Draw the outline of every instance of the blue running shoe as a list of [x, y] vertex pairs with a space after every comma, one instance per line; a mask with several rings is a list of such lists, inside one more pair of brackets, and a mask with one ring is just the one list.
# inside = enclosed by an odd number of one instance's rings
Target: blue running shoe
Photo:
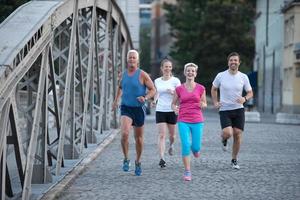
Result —
[[140, 176], [142, 172], [141, 163], [139, 162], [140, 163], [136, 162], [135, 163], [135, 174], [136, 176]]
[[129, 171], [130, 164], [130, 160], [126, 159], [124, 159], [123, 162], [123, 168], [122, 166], [123, 170], [124, 171], [126, 172]]

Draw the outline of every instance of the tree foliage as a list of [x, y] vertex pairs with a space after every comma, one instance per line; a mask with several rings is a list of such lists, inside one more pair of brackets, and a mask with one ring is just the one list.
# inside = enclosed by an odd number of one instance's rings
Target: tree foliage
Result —
[[[254, 39], [250, 32], [253, 26], [253, 21], [255, 13], [255, 0], [250, 1], [242, 0], [177, 0], [177, 4], [164, 4], [164, 7], [167, 11], [166, 18], [171, 27], [171, 34], [176, 40], [171, 50], [170, 54], [181, 66], [188, 62], [193, 62], [199, 65], [197, 80], [208, 88], [210, 88], [213, 79], [217, 73], [227, 68], [227, 56], [230, 52], [237, 51], [241, 56], [242, 64], [240, 69], [245, 72], [250, 71], [252, 66], [252, 60], [254, 56]], [[182, 67], [176, 69], [176, 71], [182, 73]]]
[[142, 69], [149, 73], [150, 73], [150, 64], [151, 66], [150, 59], [150, 48], [149, 48], [151, 43], [150, 42], [150, 34], [151, 30], [150, 27], [141, 27], [140, 32], [140, 65]]
[[31, 0], [3, 0], [1, 1], [0, 2], [0, 23], [6, 19], [13, 11], [21, 5]]

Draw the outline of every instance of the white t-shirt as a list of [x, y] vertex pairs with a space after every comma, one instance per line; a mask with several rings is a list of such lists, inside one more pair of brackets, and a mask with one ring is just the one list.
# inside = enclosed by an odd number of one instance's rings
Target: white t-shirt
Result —
[[242, 96], [243, 89], [247, 92], [252, 90], [249, 80], [247, 75], [243, 73], [238, 71], [236, 74], [232, 74], [227, 70], [217, 74], [217, 75], [212, 83], [214, 87], [219, 88], [220, 92], [220, 100], [221, 106], [219, 110], [221, 111], [228, 110], [232, 110], [236, 109], [243, 108], [243, 104], [237, 103], [237, 99]]
[[173, 99], [173, 94], [171, 94], [169, 90], [175, 92], [175, 88], [181, 84], [179, 79], [175, 77], [172, 76], [169, 80], [163, 80], [162, 77], [155, 79], [154, 83], [157, 90], [158, 99], [157, 102], [156, 107], [156, 111], [165, 112], [172, 112], [171, 104]]

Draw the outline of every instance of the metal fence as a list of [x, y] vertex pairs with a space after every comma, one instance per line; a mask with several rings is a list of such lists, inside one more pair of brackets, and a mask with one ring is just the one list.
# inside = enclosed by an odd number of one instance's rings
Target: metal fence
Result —
[[[32, 1], [20, 7], [5, 20], [0, 26], [0, 155], [1, 159], [0, 174], [0, 199], [8, 199], [18, 196], [23, 199], [30, 199], [32, 183], [46, 183], [51, 182], [54, 176], [59, 176], [63, 167], [65, 159], [75, 159], [81, 156], [82, 151], [91, 143], [96, 143], [97, 135], [104, 131], [118, 126], [118, 118], [117, 113], [111, 111], [111, 106], [120, 75], [124, 68], [126, 60], [126, 53], [132, 46], [130, 35], [124, 18], [120, 9], [113, 0], [57, 0], [55, 1]], [[17, 170], [17, 174], [11, 173]]]

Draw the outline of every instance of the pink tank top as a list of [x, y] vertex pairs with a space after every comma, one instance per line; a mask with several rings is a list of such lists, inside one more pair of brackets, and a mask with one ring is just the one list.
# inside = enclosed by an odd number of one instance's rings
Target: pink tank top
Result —
[[201, 109], [200, 106], [200, 100], [202, 95], [205, 90], [205, 88], [203, 85], [196, 83], [196, 85], [193, 91], [191, 92], [190, 92], [185, 88], [184, 84], [181, 85], [176, 88], [176, 92], [178, 96], [179, 100], [179, 105], [180, 105], [179, 109], [179, 113], [177, 121], [179, 122], [196, 123], [203, 122], [204, 120], [203, 114]]

